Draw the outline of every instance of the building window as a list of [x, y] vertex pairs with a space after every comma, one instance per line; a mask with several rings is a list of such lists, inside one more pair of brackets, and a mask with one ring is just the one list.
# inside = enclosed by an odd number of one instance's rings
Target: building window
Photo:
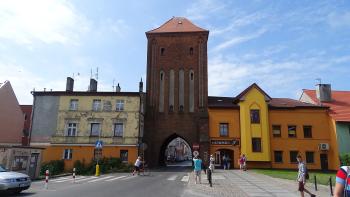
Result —
[[259, 124], [260, 122], [260, 110], [254, 109], [252, 109], [251, 111], [250, 109], [250, 113], [251, 123], [255, 124]]
[[72, 159], [72, 149], [65, 149], [64, 152], [63, 159], [69, 160]]
[[261, 152], [261, 138], [252, 138], [252, 148], [253, 152]]
[[312, 126], [303, 126], [304, 136], [304, 138], [312, 138]]
[[290, 162], [293, 163], [297, 163], [297, 159], [298, 151], [290, 151]]
[[78, 110], [78, 100], [76, 99], [71, 99], [70, 101], [70, 105], [69, 110]]
[[184, 106], [182, 105], [179, 106], [179, 111], [182, 112], [184, 111]]
[[174, 112], [174, 108], [173, 105], [170, 105], [169, 108], [169, 112]]
[[123, 163], [128, 163], [128, 150], [120, 150], [120, 158]]
[[101, 100], [94, 99], [93, 101], [92, 110], [95, 111], [100, 111], [101, 109]]
[[77, 123], [68, 123], [66, 126], [66, 136], [76, 136], [77, 132]]
[[272, 129], [273, 137], [281, 137], [281, 126], [279, 125], [272, 125]]
[[114, 123], [114, 136], [117, 137], [123, 137], [124, 125], [123, 121], [119, 121], [116, 123]]
[[193, 47], [190, 47], [190, 55], [193, 55]]
[[101, 125], [100, 123], [91, 123], [91, 134], [89, 135], [94, 136], [98, 136], [100, 135]]
[[275, 163], [283, 163], [283, 152], [281, 151], [274, 151], [274, 157]]
[[222, 137], [228, 136], [228, 123], [220, 123], [219, 128], [221, 138]]
[[296, 136], [296, 126], [294, 125], [290, 125], [292, 126], [288, 126], [288, 137], [293, 138], [297, 137]]
[[124, 111], [124, 100], [117, 100], [116, 105], [116, 111]]
[[26, 156], [14, 156], [14, 158], [12, 166], [12, 170], [15, 171], [25, 171], [27, 167], [28, 161], [28, 157]]
[[314, 152], [311, 152], [307, 151], [306, 154], [306, 163], [314, 163]]
[[161, 51], [161, 56], [163, 56], [165, 52], [165, 48], [161, 48], [160, 53]]

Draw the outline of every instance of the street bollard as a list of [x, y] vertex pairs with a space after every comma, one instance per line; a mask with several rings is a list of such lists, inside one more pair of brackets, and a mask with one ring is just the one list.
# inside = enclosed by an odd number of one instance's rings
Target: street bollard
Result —
[[100, 176], [100, 169], [98, 164], [96, 164], [96, 169], [95, 176]]
[[315, 191], [317, 191], [317, 182], [316, 175], [314, 175], [314, 179]]
[[330, 176], [329, 180], [330, 188], [331, 196], [333, 196], [333, 192], [332, 183], [332, 178]]
[[48, 185], [49, 175], [49, 170], [46, 170], [45, 173], [45, 189], [48, 189]]
[[73, 168], [73, 183], [75, 183], [76, 173], [76, 168]]

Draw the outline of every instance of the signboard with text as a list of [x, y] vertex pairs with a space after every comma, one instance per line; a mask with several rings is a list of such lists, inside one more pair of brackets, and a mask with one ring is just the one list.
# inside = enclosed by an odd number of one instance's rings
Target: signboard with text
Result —
[[239, 141], [238, 139], [234, 139], [232, 140], [211, 140], [211, 145], [231, 145], [236, 146], [234, 145], [239, 145]]

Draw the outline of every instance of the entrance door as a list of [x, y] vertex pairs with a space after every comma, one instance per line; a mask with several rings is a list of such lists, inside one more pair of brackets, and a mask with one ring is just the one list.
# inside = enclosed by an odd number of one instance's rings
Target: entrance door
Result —
[[29, 169], [29, 173], [28, 173], [31, 179], [34, 179], [35, 177], [37, 165], [38, 157], [39, 157], [39, 153], [32, 153], [31, 155]]
[[214, 155], [215, 161], [215, 165], [217, 166], [221, 166], [221, 156], [220, 151], [216, 151]]
[[321, 168], [323, 171], [327, 171], [328, 169], [328, 155], [326, 154], [320, 154]]

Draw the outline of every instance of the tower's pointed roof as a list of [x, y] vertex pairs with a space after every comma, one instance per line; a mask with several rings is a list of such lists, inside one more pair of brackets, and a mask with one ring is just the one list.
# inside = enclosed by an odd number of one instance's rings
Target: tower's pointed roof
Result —
[[184, 32], [209, 32], [208, 30], [201, 28], [195, 25], [189, 20], [183, 17], [174, 17], [172, 18], [159, 27], [150, 31], [146, 32], [146, 34], [155, 33], [165, 33]]

